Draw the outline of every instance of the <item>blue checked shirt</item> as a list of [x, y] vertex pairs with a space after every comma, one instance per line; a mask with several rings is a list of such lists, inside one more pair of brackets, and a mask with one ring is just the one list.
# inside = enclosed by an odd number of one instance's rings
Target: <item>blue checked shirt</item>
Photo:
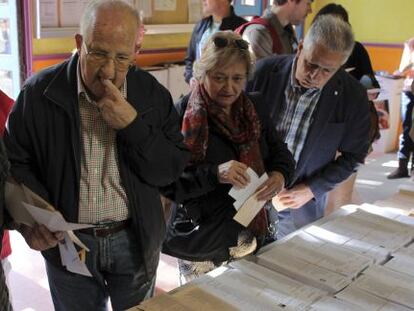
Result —
[[318, 101], [321, 93], [321, 89], [315, 88], [306, 89], [300, 86], [296, 80], [294, 74], [296, 70], [296, 65], [297, 61], [296, 58], [292, 65], [291, 76], [286, 86], [285, 95], [286, 101], [285, 106], [278, 118], [276, 128], [278, 132], [287, 144], [297, 164], [300, 157], [311, 124], [313, 119], [312, 116]]

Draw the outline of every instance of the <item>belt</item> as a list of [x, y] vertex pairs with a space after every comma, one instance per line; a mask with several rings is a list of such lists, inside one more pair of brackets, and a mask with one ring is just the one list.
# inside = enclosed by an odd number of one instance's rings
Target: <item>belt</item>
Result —
[[110, 235], [114, 234], [129, 227], [131, 224], [131, 219], [127, 219], [127, 220], [102, 224], [97, 225], [96, 227], [83, 229], [78, 230], [78, 232], [86, 234], [95, 236], [96, 237], [106, 237]]

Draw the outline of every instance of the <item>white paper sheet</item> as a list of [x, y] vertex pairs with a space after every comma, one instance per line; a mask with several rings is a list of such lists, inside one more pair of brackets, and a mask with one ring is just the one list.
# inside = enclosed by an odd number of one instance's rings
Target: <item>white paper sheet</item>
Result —
[[59, 23], [58, 1], [59, 0], [39, 0], [39, 18], [41, 27], [56, 27], [60, 26]]
[[352, 282], [351, 278], [347, 278], [339, 274], [320, 267], [293, 256], [280, 250], [280, 249], [273, 248], [257, 256], [257, 263], [264, 266], [269, 269], [276, 271], [302, 283], [333, 293], [337, 292], [347, 286]]
[[264, 282], [254, 279], [243, 273], [237, 270], [228, 270], [216, 277], [206, 276], [197, 282], [199, 287], [205, 291], [217, 297], [227, 303], [233, 306], [239, 310], [253, 311], [266, 310], [274, 310], [279, 311], [287, 309], [277, 305], [277, 301], [267, 290]]
[[87, 224], [79, 224], [66, 222], [62, 215], [57, 211], [51, 212], [23, 202], [23, 204], [31, 215], [35, 219], [37, 223], [45, 225], [49, 230], [53, 232], [60, 231], [66, 231], [75, 230], [94, 227], [93, 225]]
[[250, 276], [251, 277], [265, 282], [267, 293], [272, 294], [273, 300], [277, 300], [277, 305], [284, 305], [289, 308], [293, 308], [295, 310], [305, 310], [313, 303], [322, 297], [327, 295], [327, 292], [321, 290], [301, 283], [281, 274], [254, 263], [247, 260], [239, 260], [229, 264], [233, 267]]
[[353, 285], [357, 287], [358, 289], [366, 291], [381, 298], [386, 299], [394, 303], [400, 304], [410, 308], [414, 308], [414, 277], [396, 272], [385, 267], [379, 266], [373, 266], [365, 271], [363, 275], [356, 280]]
[[334, 296], [342, 300], [350, 302], [360, 307], [360, 310], [381, 311], [389, 310], [400, 311], [406, 311], [410, 310], [409, 308], [390, 302], [385, 299], [375, 296], [369, 293], [359, 289], [356, 287], [351, 285], [339, 293]]
[[310, 234], [314, 236], [319, 239], [333, 243], [356, 252], [362, 255], [370, 257], [375, 263], [382, 263], [388, 259], [391, 253], [385, 249], [375, 245], [355, 239], [330, 231], [318, 226], [311, 226], [307, 228], [306, 227], [305, 232]]
[[79, 25], [80, 19], [86, 6], [89, 1], [90, 0], [60, 0], [60, 7], [59, 5], [60, 10], [59, 15], [60, 13], [60, 18], [61, 26], [64, 27], [76, 27]]
[[361, 309], [357, 306], [349, 302], [341, 300], [336, 298], [328, 297], [324, 297], [319, 301], [313, 304], [309, 310], [310, 311], [361, 311]]
[[283, 243], [275, 244], [274, 248], [269, 251], [282, 253], [319, 267], [339, 274], [347, 278], [354, 278], [362, 271], [373, 264], [373, 260], [367, 256], [361, 255], [349, 249], [341, 247], [332, 243], [324, 241], [304, 232], [299, 232], [298, 234], [287, 240]]
[[74, 245], [67, 232], [64, 232], [64, 243], [59, 243], [59, 249], [61, 257], [62, 265], [66, 266], [66, 269], [71, 272], [87, 276], [92, 277], [92, 275], [86, 266], [86, 264], [80, 260], [79, 256]]
[[268, 176], [265, 172], [259, 179], [259, 176], [249, 167], [246, 171], [246, 172], [250, 178], [250, 181], [248, 185], [244, 188], [240, 188], [232, 187], [229, 192], [229, 195], [235, 199], [236, 200], [233, 204], [236, 210], [240, 210], [239, 209], [244, 203], [250, 197], [255, 193], [256, 189], [268, 179]]

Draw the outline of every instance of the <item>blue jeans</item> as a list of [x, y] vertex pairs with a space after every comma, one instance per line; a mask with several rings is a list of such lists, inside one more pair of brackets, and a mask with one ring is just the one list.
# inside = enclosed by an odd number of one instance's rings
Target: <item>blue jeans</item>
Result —
[[414, 144], [413, 140], [409, 137], [409, 133], [412, 126], [412, 119], [414, 104], [414, 95], [409, 92], [403, 92], [401, 98], [401, 117], [402, 121], [403, 131], [400, 137], [398, 156], [399, 159], [409, 159], [410, 153], [414, 152]]
[[91, 251], [86, 253], [86, 264], [93, 277], [88, 277], [72, 273], [46, 262], [46, 267], [50, 289], [55, 310], [60, 311], [102, 311], [107, 310], [108, 297], [110, 297], [113, 310], [115, 311], [127, 309], [139, 304], [143, 300], [151, 297], [154, 291], [155, 275], [148, 281], [140, 253], [140, 245], [133, 233], [133, 229], [129, 228], [104, 238], [96, 237], [87, 234], [75, 233]]
[[277, 237], [278, 240], [284, 237], [297, 229], [295, 225], [291, 214], [290, 211], [280, 211], [278, 215], [279, 219]]

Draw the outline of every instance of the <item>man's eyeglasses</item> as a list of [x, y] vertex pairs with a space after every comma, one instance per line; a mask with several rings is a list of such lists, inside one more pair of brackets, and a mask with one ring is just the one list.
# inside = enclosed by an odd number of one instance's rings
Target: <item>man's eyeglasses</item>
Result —
[[84, 42], [85, 51], [88, 58], [89, 57], [90, 61], [91, 61], [99, 65], [102, 65], [111, 59], [114, 60], [114, 63], [119, 70], [124, 70], [128, 69], [132, 62], [132, 60], [131, 56], [124, 54], [117, 54], [113, 57], [108, 52], [99, 50], [89, 50], [85, 43]]
[[217, 36], [213, 40], [214, 43], [217, 48], [223, 48], [231, 44], [232, 43], [238, 48], [242, 50], [247, 50], [249, 46], [248, 42], [242, 39], [230, 40], [226, 38]]

